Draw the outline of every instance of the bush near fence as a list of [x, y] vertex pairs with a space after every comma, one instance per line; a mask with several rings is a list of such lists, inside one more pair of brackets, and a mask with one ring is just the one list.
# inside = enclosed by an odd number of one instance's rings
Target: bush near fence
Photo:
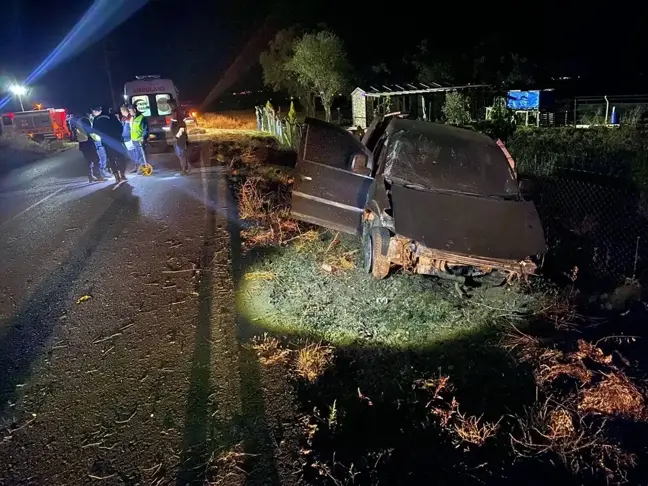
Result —
[[544, 176], [563, 169], [579, 170], [624, 179], [641, 188], [648, 189], [648, 132], [630, 128], [601, 128], [579, 129], [571, 127], [563, 128], [519, 129], [507, 140], [507, 147], [515, 159], [520, 174], [540, 175]]

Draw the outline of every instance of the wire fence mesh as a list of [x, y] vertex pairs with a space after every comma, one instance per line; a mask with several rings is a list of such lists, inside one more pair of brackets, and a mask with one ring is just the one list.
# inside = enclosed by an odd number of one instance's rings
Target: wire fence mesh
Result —
[[551, 175], [533, 176], [536, 184], [536, 204], [543, 223], [549, 249], [543, 266], [546, 273], [567, 276], [585, 286], [618, 283], [626, 279], [635, 279], [644, 284], [648, 284], [648, 197], [626, 180], [574, 170], [555, 170]]

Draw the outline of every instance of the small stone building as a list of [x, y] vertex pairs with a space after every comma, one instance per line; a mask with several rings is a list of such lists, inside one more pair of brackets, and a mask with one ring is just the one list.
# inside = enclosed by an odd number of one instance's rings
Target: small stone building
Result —
[[445, 99], [445, 93], [452, 91], [465, 90], [479, 90], [483, 92], [487, 85], [443, 86], [436, 84], [432, 86], [421, 83], [400, 85], [384, 85], [379, 88], [371, 86], [368, 90], [358, 87], [351, 93], [353, 126], [365, 128], [369, 125], [375, 116], [395, 112], [409, 113], [412, 118], [432, 121], [439, 118], [441, 108]]

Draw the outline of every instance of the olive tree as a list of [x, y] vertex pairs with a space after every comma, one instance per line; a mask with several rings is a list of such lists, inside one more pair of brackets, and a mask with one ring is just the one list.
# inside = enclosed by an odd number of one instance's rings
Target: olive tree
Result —
[[308, 115], [314, 114], [314, 109], [315, 93], [310, 89], [302, 85], [295, 73], [288, 68], [288, 63], [292, 57], [295, 44], [299, 37], [297, 28], [289, 28], [280, 30], [269, 44], [267, 50], [261, 53], [259, 60], [262, 68], [264, 84], [269, 88], [275, 91], [283, 91], [300, 100]]
[[327, 121], [331, 121], [331, 107], [335, 96], [342, 92], [346, 88], [349, 78], [350, 68], [342, 40], [336, 35], [328, 31], [321, 31], [317, 33], [306, 34], [296, 42], [293, 48], [293, 55], [287, 64], [288, 69], [295, 74], [302, 86], [310, 89], [319, 96], [324, 107]]

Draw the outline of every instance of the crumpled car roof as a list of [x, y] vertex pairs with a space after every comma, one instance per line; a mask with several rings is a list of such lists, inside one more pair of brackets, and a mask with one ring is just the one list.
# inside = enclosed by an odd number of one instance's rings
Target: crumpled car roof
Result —
[[505, 155], [498, 145], [488, 137], [476, 132], [447, 125], [403, 119], [393, 119], [386, 130], [391, 136], [387, 150], [384, 177], [391, 182], [429, 190], [438, 190], [486, 196], [498, 196], [509, 197], [518, 195], [518, 187], [513, 173]]

